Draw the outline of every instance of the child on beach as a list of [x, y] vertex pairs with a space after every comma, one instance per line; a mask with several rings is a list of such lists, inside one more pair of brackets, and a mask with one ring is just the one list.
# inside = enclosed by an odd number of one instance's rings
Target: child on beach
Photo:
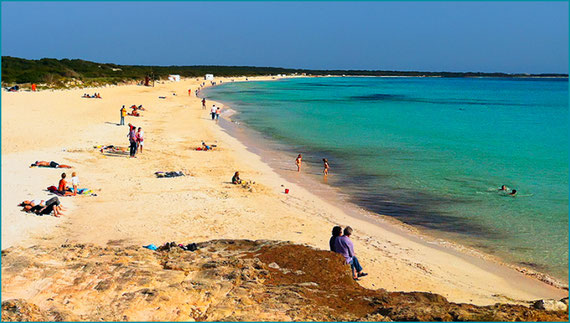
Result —
[[329, 170], [330, 166], [329, 167], [328, 161], [325, 157], [324, 159], [323, 157], [324, 169], [323, 171], [324, 175], [328, 175]]
[[241, 184], [242, 182], [239, 176], [239, 172], [235, 172], [234, 176], [232, 178], [232, 184]]
[[298, 170], [296, 171], [300, 172], [301, 168], [302, 159], [302, 155], [300, 154], [299, 154], [296, 159], [295, 162]]
[[76, 196], [77, 194], [78, 187], [79, 181], [76, 172], [72, 172], [72, 179], [71, 177], [72, 189], [73, 195]]

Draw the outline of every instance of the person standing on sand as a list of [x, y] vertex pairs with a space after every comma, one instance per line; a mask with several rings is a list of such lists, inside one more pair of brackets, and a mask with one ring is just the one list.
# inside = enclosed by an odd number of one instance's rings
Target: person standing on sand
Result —
[[301, 169], [302, 160], [302, 156], [303, 155], [299, 154], [295, 161], [298, 171], [299, 173]]
[[121, 119], [120, 120], [120, 125], [124, 125], [124, 117], [125, 117], [127, 113], [126, 114], [126, 109], [124, 105], [123, 105], [121, 109], [120, 110]]
[[329, 170], [330, 166], [329, 167], [328, 160], [325, 158], [323, 158], [324, 168], [323, 172], [325, 176], [328, 175]]
[[139, 127], [137, 133], [137, 147], [140, 151], [141, 154], [143, 150], [144, 138], [144, 132], [143, 132], [141, 127]]
[[[202, 109], [206, 109], [206, 100], [204, 97], [202, 100]], [[198, 94], [198, 90], [196, 90], [196, 97]]]
[[71, 181], [72, 185], [73, 195], [76, 196], [77, 194], [79, 181], [77, 176], [76, 172], [72, 172], [72, 176]]
[[220, 121], [219, 120], [219, 118], [221, 111], [220, 107], [217, 107], [216, 112], [216, 122]]
[[332, 235], [329, 241], [330, 252], [331, 251], [336, 252], [335, 247], [335, 245], [336, 239], [342, 235], [342, 228], [339, 226], [335, 226], [332, 230]]
[[213, 105], [211, 109], [211, 119], [214, 120], [215, 120], [216, 114], [217, 109], [215, 105]]
[[350, 237], [353, 231], [351, 227], [347, 226], [343, 232], [343, 236], [339, 236], [335, 241], [335, 252], [342, 254], [345, 258], [347, 264], [350, 264], [353, 278], [355, 280], [359, 280], [359, 277], [363, 277], [369, 274], [362, 272], [363, 269], [355, 255], [354, 251], [354, 247]]
[[135, 130], [137, 128], [129, 124], [130, 128], [128, 135], [129, 140], [130, 144], [130, 158], [134, 158], [136, 154], [137, 148], [137, 144], [136, 135], [137, 137]]

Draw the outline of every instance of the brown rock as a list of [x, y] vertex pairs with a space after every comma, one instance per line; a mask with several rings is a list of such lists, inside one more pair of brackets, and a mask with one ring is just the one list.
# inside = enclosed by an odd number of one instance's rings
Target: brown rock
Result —
[[[407, 293], [365, 289], [355, 282], [341, 256], [332, 252], [277, 241], [214, 240], [198, 244], [199, 250], [190, 253], [177, 247], [157, 252], [137, 247], [98, 247], [90, 245], [66, 245], [56, 248], [36, 246], [29, 248], [11, 248], [2, 252], [2, 289], [19, 298], [2, 302], [2, 321], [43, 321], [47, 320], [84, 321], [176, 321], [180, 320], [237, 321], [471, 321], [564, 321], [568, 319], [568, 310], [556, 312], [516, 305], [500, 304], [482, 307], [466, 304], [449, 303], [442, 295], [416, 292]], [[31, 296], [27, 296], [32, 285], [37, 292]]]

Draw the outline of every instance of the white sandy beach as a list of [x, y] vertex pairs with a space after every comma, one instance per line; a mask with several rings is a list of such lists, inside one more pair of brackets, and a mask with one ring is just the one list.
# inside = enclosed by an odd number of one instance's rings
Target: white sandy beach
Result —
[[[500, 302], [523, 302], [545, 298], [559, 299], [568, 296], [568, 292], [522, 274], [511, 268], [461, 252], [378, 217], [354, 215], [301, 186], [287, 181], [239, 141], [209, 119], [209, 109], [202, 109], [200, 99], [188, 94], [188, 88], [194, 90], [202, 80], [188, 79], [181, 82], [167, 82], [151, 87], [133, 85], [59, 91], [2, 93], [2, 248], [39, 244], [56, 246], [68, 242], [120, 245], [160, 244], [171, 241], [188, 243], [222, 238], [286, 240], [327, 250], [331, 229], [334, 225], [351, 226], [355, 231], [353, 239], [358, 257], [369, 276], [359, 282], [365, 287], [393, 291], [422, 291], [438, 293], [452, 301], [485, 305]], [[69, 174], [76, 170], [82, 186], [92, 189], [98, 196], [60, 197], [67, 210], [64, 217], [38, 216], [21, 212], [17, 204], [24, 200], [49, 197], [46, 187], [57, 184], [62, 172]], [[145, 133], [145, 150], [135, 158], [104, 156], [92, 146], [109, 144], [128, 146], [127, 126], [118, 126], [120, 106], [143, 105], [146, 109], [140, 118], [126, 116], [126, 122], [142, 127]], [[75, 166], [71, 169], [28, 168], [36, 160], [54, 161]], [[230, 184], [234, 171], [240, 171], [242, 179], [256, 181], [253, 192]], [[3, 299], [25, 297], [34, 302], [33, 291], [2, 289]], [[154, 171], [186, 171], [187, 177], [155, 178]], [[219, 146], [213, 151], [195, 151], [202, 141]], [[104, 99], [81, 99], [84, 92], [100, 92]], [[282, 193], [285, 186], [291, 190], [289, 194]], [[291, 169], [295, 168], [292, 155]]]

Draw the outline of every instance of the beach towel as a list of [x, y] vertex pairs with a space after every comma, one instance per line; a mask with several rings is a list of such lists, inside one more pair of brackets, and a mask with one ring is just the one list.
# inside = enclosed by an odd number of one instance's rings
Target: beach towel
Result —
[[143, 246], [143, 248], [146, 248], [154, 251], [158, 249], [158, 247], [157, 246], [153, 244], [148, 244], [150, 245]]

